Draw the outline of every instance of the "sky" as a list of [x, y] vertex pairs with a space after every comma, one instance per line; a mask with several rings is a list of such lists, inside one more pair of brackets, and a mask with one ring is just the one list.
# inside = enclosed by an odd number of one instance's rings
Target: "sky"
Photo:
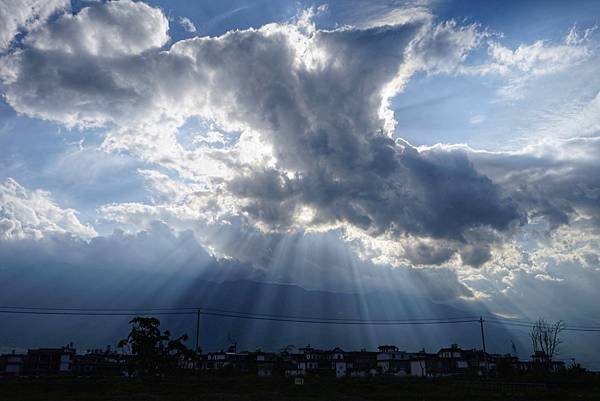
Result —
[[112, 268], [165, 275], [187, 275], [220, 281], [243, 279], [296, 285], [306, 289], [367, 294], [376, 291], [394, 291], [439, 302], [477, 305], [499, 316], [518, 319], [543, 317], [575, 324], [598, 325], [600, 272], [600, 33], [598, 29], [600, 5], [597, 1], [325, 1], [128, 1], [10, 0], [0, 3], [0, 252], [4, 271], [26, 271], [32, 266], [77, 266], [84, 269]]

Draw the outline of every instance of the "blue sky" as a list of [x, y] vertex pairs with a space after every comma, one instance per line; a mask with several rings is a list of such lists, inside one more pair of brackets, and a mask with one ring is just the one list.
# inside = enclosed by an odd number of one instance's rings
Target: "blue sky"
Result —
[[[296, 284], [308, 289], [365, 292], [411, 287], [435, 301], [477, 303], [502, 316], [535, 318], [539, 315], [592, 324], [598, 297], [593, 287], [600, 282], [600, 183], [598, 177], [600, 141], [599, 2], [341, 1], [322, 2], [246, 1], [196, 2], [183, 1], [99, 2], [56, 0], [31, 6], [26, 2], [0, 5], [0, 248], [25, 265], [19, 253], [97, 268], [92, 259], [98, 243], [117, 243], [114, 262], [152, 271], [173, 252], [185, 259], [185, 273], [222, 280], [244, 278]], [[550, 294], [572, 300], [552, 308], [538, 294]], [[197, 248], [209, 255], [198, 263]]]

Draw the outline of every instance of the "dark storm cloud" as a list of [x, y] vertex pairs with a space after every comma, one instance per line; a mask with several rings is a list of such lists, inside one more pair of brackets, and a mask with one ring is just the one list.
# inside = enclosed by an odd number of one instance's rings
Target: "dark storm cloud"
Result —
[[[232, 181], [230, 188], [235, 194], [261, 202], [262, 206], [252, 202], [246, 211], [278, 210], [277, 215], [283, 215], [282, 220], [290, 219], [294, 208], [287, 204], [293, 200], [314, 207], [318, 210], [316, 220], [348, 222], [378, 236], [387, 232], [398, 234], [408, 233], [423, 236], [461, 241], [465, 240], [463, 234], [466, 229], [488, 226], [498, 230], [505, 230], [511, 222], [520, 218], [513, 201], [504, 198], [493, 181], [475, 171], [465, 154], [423, 155], [408, 146], [403, 149], [390, 140], [383, 138], [374, 138], [373, 142], [387, 142], [387, 148], [371, 144], [339, 170], [325, 163], [291, 179], [272, 171], [267, 172], [261, 171]], [[355, 164], [353, 169], [346, 168], [361, 154], [363, 158], [370, 150], [371, 156], [365, 164]]]
[[600, 215], [600, 164], [594, 156], [600, 146], [600, 137], [586, 137], [562, 141], [557, 141], [537, 156], [522, 154], [512, 154], [471, 153], [469, 156], [479, 170], [487, 174], [518, 204], [520, 209], [531, 218], [543, 218], [553, 227], [568, 224], [575, 218], [581, 215], [594, 218]]
[[449, 260], [455, 252], [455, 250], [451, 248], [441, 246], [441, 247], [429, 245], [424, 243], [418, 243], [413, 246], [405, 247], [405, 255], [408, 260], [418, 265], [439, 265]]
[[488, 261], [491, 257], [490, 246], [486, 244], [472, 245], [471, 244], [464, 247], [460, 250], [460, 254], [462, 262], [466, 265], [477, 267]]

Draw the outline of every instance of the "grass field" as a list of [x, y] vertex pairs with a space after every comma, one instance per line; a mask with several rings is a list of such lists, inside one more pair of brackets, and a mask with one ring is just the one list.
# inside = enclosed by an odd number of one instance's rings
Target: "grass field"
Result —
[[551, 383], [541, 386], [492, 382], [488, 383], [451, 379], [438, 380], [390, 379], [362, 380], [307, 379], [304, 385], [298, 386], [288, 379], [261, 379], [253, 377], [237, 377], [233, 378], [210, 378], [144, 381], [112, 378], [59, 378], [37, 379], [0, 379], [0, 400], [23, 401], [94, 401], [98, 400], [131, 401], [196, 401], [219, 400], [223, 401], [248, 400], [434, 400], [600, 400], [600, 386], [597, 380], [590, 381]]

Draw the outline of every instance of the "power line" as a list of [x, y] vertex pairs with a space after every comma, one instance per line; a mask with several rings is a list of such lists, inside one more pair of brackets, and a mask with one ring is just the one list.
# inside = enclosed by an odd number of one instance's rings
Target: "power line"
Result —
[[[415, 321], [381, 321], [359, 320], [349, 320], [345, 321], [335, 320], [327, 320], [287, 318], [246, 315], [231, 313], [226, 313], [214, 312], [202, 310], [202, 315], [253, 320], [272, 321], [281, 322], [338, 325], [419, 325], [442, 324], [448, 324], [478, 322], [474, 319], [466, 320], [441, 320]], [[56, 311], [34, 310], [13, 310], [1, 309], [0, 313], [27, 315], [50, 315], [73, 316], [120, 316], [151, 315], [148, 313], [108, 312], [82, 311]], [[182, 312], [160, 312], [152, 313], [152, 315], [192, 315], [198, 313], [195, 311], [184, 311]]]
[[[533, 325], [537, 323], [537, 322], [529, 320], [516, 319], [510, 318], [499, 317], [495, 315], [484, 315], [489, 322], [495, 321], [504, 322], [508, 322], [516, 324]], [[593, 326], [567, 325], [571, 328], [588, 329], [595, 329], [600, 328], [600, 326]]]
[[[83, 316], [123, 316], [146, 315], [150, 315], [150, 313], [141, 313], [111, 312], [105, 312], [83, 311], [79, 312], [69, 311], [56, 311], [34, 310], [29, 311], [27, 310], [11, 310], [1, 309], [0, 313], [11, 314], [34, 315], [42, 315]], [[155, 312], [151, 315], [190, 315], [194, 312]]]
[[141, 312], [150, 311], [179, 311], [190, 310], [190, 311], [198, 309], [198, 307], [186, 307], [154, 308], [73, 308], [51, 307], [38, 307], [16, 306], [0, 306], [0, 309], [28, 310], [53, 311], [80, 311], [87, 312], [91, 311], [112, 312], [122, 312], [143, 311]]
[[[506, 321], [494, 320], [485, 320], [489, 323], [501, 325], [506, 326], [519, 327], [526, 328], [530, 328], [534, 327], [534, 323], [523, 323]], [[562, 329], [565, 331], [582, 332], [600, 332], [600, 327], [586, 327], [568, 326], [568, 325]]]
[[435, 317], [427, 318], [393, 319], [375, 319], [353, 318], [334, 318], [310, 316], [271, 314], [237, 311], [199, 306], [195, 307], [148, 308], [69, 308], [47, 307], [0, 306], [1, 310], [35, 311], [80, 312], [106, 312], [110, 313], [129, 312], [124, 314], [126, 315], [138, 313], [143, 314], [147, 312], [152, 312], [156, 314], [159, 312], [186, 311], [190, 314], [195, 313], [198, 309], [202, 310], [202, 315], [209, 315], [210, 313], [219, 314], [236, 315], [231, 317], [251, 316], [254, 317], [267, 317], [272, 318], [327, 321], [353, 322], [380, 323], [378, 322], [391, 323], [402, 323], [423, 322], [445, 320], [459, 320], [457, 321], [478, 319], [478, 316]]
[[[516, 320], [505, 318], [491, 317], [487, 317], [486, 320], [487, 322], [492, 323], [505, 325], [519, 327], [525, 327], [530, 328], [535, 326], [536, 322], [530, 321], [520, 320]], [[591, 332], [596, 331], [600, 331], [600, 326], [584, 326], [570, 325], [566, 325], [563, 330], [572, 331], [589, 331]]]
[[388, 322], [390, 323], [395, 322], [399, 323], [408, 322], [435, 321], [440, 320], [467, 320], [476, 319], [478, 316], [467, 316], [445, 317], [418, 318], [404, 319], [375, 319], [353, 318], [326, 318], [310, 316], [284, 315], [243, 312], [211, 308], [202, 308], [203, 312], [205, 310], [213, 312], [226, 313], [230, 313], [242, 315], [260, 316], [269, 317], [301, 319], [316, 320], [339, 321], [365, 321], [374, 323], [375, 322]]
[[316, 323], [333, 324], [350, 325], [354, 324], [375, 325], [419, 325], [434, 324], [457, 323], [473, 322], [478, 320], [463, 318], [458, 319], [454, 318], [436, 318], [405, 320], [378, 320], [356, 319], [322, 318], [301, 317], [280, 315], [272, 316], [246, 313], [242, 314], [234, 312], [233, 313], [206, 311], [203, 308], [202, 313], [204, 315], [248, 319], [259, 320], [278, 321], [304, 323]]
[[[140, 308], [70, 308], [48, 307], [4, 306], [0, 306], [0, 313], [9, 314], [34, 315], [88, 316], [116, 316], [155, 315], [159, 316], [178, 315], [190, 315], [197, 314], [200, 309], [202, 315], [220, 317], [252, 320], [297, 323], [337, 325], [378, 325], [382, 326], [403, 325], [420, 325], [453, 324], [481, 322], [476, 316], [441, 317], [401, 319], [374, 319], [352, 318], [336, 318], [275, 314], [269, 314], [200, 307]], [[530, 321], [509, 319], [496, 316], [487, 315], [483, 321], [494, 324], [513, 327], [532, 328], [535, 323]], [[567, 325], [563, 330], [577, 332], [600, 332], [600, 326], [573, 326]]]

